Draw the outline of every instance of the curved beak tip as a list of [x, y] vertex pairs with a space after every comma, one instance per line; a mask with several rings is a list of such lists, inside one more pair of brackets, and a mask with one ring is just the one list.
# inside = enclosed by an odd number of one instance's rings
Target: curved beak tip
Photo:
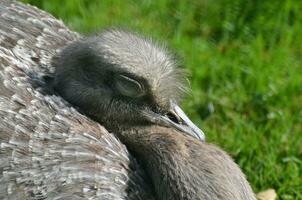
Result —
[[169, 112], [172, 116], [172, 118], [166, 115], [162, 115], [157, 113], [152, 112], [148, 112], [144, 113], [148, 118], [151, 122], [167, 127], [171, 127], [176, 129], [180, 131], [184, 134], [188, 135], [197, 139], [203, 142], [205, 141], [205, 136], [204, 132], [195, 125], [178, 105], [172, 102], [171, 102], [170, 106], [170, 110]]
[[175, 114], [180, 118], [181, 122], [180, 126], [183, 126], [181, 127], [187, 130], [184, 132], [200, 140], [201, 141], [205, 141], [205, 136], [204, 132], [195, 125], [184, 112], [177, 104], [173, 103], [171, 104], [172, 108]]
[[189, 135], [201, 141], [205, 141], [205, 136], [204, 132], [195, 125], [184, 112], [176, 103], [171, 102], [171, 104], [170, 113], [174, 115], [174, 119], [175, 117], [177, 120], [177, 122], [173, 120], [169, 119], [169, 117], [165, 117], [166, 123], [170, 124], [168, 125], [175, 128], [179, 130], [185, 134]]

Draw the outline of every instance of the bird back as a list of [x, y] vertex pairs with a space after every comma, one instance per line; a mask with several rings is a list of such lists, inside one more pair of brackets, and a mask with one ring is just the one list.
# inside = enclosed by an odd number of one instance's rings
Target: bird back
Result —
[[129, 154], [124, 145], [103, 127], [80, 113], [61, 98], [52, 94], [45, 94], [39, 83], [44, 81], [42, 77], [55, 71], [51, 65], [52, 58], [67, 44], [80, 38], [80, 35], [67, 29], [62, 22], [56, 19], [49, 14], [34, 7], [22, 4], [18, 2], [2, 0], [0, 4], [0, 184], [0, 199], [85, 199], [89, 198], [98, 199], [151, 199], [149, 185], [144, 181], [145, 176], [134, 159]]

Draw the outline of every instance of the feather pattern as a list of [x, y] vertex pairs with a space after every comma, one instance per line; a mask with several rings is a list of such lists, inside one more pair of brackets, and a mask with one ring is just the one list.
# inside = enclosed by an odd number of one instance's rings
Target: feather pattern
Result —
[[153, 199], [149, 187], [143, 172], [123, 144], [110, 133], [105, 128], [81, 114], [60, 97], [52, 95], [45, 95], [39, 87], [35, 87], [35, 82], [45, 75], [55, 71], [51, 66], [51, 59], [67, 44], [80, 38], [78, 34], [67, 29], [64, 24], [47, 13], [31, 6], [12, 1], [2, 0], [0, 4], [0, 183], [0, 199]]

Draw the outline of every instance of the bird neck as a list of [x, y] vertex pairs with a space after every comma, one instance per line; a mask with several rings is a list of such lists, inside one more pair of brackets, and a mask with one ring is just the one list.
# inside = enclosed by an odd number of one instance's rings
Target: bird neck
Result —
[[187, 181], [183, 175], [187, 165], [188, 149], [186, 142], [189, 138], [174, 130], [173, 129], [155, 126], [151, 126], [149, 127], [137, 127], [132, 129], [128, 129], [121, 132], [121, 139], [126, 145], [132, 154], [140, 161], [152, 182], [156, 195], [158, 199], [186, 199], [185, 195], [189, 193], [188, 189], [193, 189], [186, 185]]
[[171, 128], [167, 128], [156, 126], [141, 126], [120, 131], [120, 138], [126, 145], [133, 155], [140, 161], [151, 181], [157, 199], [164, 200], [172, 199], [179, 200], [185, 200], [194, 199], [198, 200], [205, 199], [211, 199], [216, 200], [220, 199], [229, 200], [237, 200], [242, 199], [251, 200], [255, 200], [254, 194], [240, 169], [225, 152], [214, 146], [204, 143], [185, 135]]

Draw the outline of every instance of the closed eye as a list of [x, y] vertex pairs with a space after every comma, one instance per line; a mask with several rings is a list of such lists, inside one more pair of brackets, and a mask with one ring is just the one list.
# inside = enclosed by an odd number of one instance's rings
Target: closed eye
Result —
[[135, 98], [143, 96], [145, 94], [145, 90], [142, 84], [138, 81], [128, 76], [119, 74], [120, 75], [116, 75], [114, 79], [115, 83], [115, 88], [116, 88], [118, 93], [124, 96]]

